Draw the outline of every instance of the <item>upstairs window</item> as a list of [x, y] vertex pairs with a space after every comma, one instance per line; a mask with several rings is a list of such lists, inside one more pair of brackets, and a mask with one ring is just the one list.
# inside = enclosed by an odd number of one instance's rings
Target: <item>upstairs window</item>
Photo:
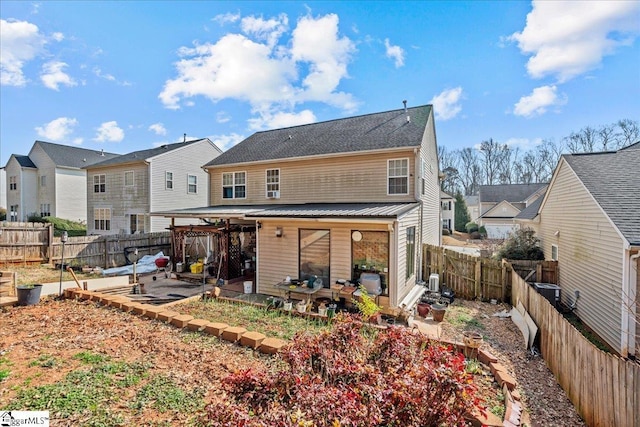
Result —
[[133, 186], [134, 184], [134, 172], [132, 171], [126, 171], [124, 174], [124, 185], [127, 186]]
[[46, 176], [40, 176], [40, 186], [42, 187], [46, 187]]
[[40, 217], [47, 217], [51, 216], [50, 209], [50, 204], [46, 203], [44, 204], [40, 204]]
[[195, 175], [188, 175], [188, 194], [197, 194], [197, 176]]
[[174, 173], [166, 171], [168, 172], [165, 172], [165, 188], [168, 190], [173, 189], [173, 174]]
[[246, 172], [230, 172], [228, 173], [223, 173], [222, 179], [223, 193], [223, 199], [242, 199], [246, 198]]
[[266, 172], [266, 194], [267, 198], [280, 198], [280, 169], [267, 169]]
[[105, 193], [106, 191], [106, 175], [102, 174], [98, 175], [94, 175], [93, 179], [94, 189], [94, 193]]
[[388, 161], [388, 194], [392, 195], [399, 194], [408, 194], [408, 159], [392, 159]]
[[10, 176], [9, 179], [9, 190], [17, 190], [17, 177], [15, 176]]

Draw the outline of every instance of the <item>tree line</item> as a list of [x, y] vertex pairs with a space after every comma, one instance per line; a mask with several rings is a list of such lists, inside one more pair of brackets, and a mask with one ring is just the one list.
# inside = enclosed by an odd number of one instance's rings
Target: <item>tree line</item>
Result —
[[480, 185], [540, 183], [549, 181], [562, 154], [569, 154], [617, 150], [640, 141], [640, 127], [638, 121], [624, 118], [614, 123], [596, 128], [587, 126], [563, 138], [558, 142], [547, 138], [530, 150], [523, 151], [491, 139], [483, 141], [478, 146], [449, 151], [443, 146], [438, 147], [440, 170], [445, 174], [441, 185], [442, 190], [453, 195], [459, 192], [464, 195], [476, 195]]

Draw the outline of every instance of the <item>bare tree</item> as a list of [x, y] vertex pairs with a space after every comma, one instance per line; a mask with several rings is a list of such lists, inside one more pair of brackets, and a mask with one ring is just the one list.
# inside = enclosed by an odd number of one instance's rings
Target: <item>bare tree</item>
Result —
[[617, 142], [618, 137], [616, 131], [616, 124], [602, 125], [598, 130], [598, 134], [603, 151], [606, 151], [610, 149], [615, 149], [619, 147], [617, 147], [618, 141]]
[[488, 141], [483, 141], [480, 146], [479, 152], [482, 157], [482, 166], [485, 180], [483, 184], [492, 185], [499, 183], [500, 172], [500, 168], [504, 154], [504, 146], [498, 142], [490, 138]]
[[593, 152], [596, 148], [598, 141], [598, 131], [588, 125], [587, 127], [583, 128], [577, 132], [573, 132], [565, 138], [566, 145], [571, 154], [587, 152]]
[[451, 152], [447, 151], [444, 146], [438, 146], [438, 152], [440, 168], [444, 175], [444, 178], [441, 183], [441, 190], [453, 195], [459, 188], [459, 173], [458, 171], [459, 157], [455, 151]]
[[640, 141], [640, 129], [637, 121], [632, 120], [628, 119], [622, 119], [617, 122], [617, 125], [620, 130], [619, 139], [617, 148], [625, 147], [634, 143]]
[[476, 194], [482, 181], [482, 170], [477, 150], [468, 147], [458, 151], [460, 158], [459, 181], [462, 186], [464, 191], [464, 195], [472, 195]]

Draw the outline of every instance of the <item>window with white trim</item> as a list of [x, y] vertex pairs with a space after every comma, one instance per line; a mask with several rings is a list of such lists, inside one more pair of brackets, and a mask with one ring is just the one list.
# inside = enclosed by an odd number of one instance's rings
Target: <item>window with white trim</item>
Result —
[[106, 191], [106, 176], [105, 174], [101, 174], [99, 175], [94, 175], [93, 180], [94, 189], [94, 193], [105, 193]]
[[143, 214], [130, 214], [130, 233], [133, 234], [137, 232], [144, 233], [145, 231], [145, 215]]
[[188, 194], [197, 194], [197, 176], [195, 175], [188, 175], [187, 179], [188, 185]]
[[169, 190], [173, 189], [173, 173], [168, 171], [166, 171], [165, 174], [165, 189]]
[[246, 172], [230, 172], [222, 174], [222, 193], [223, 199], [242, 199], [246, 198]]
[[17, 176], [10, 176], [9, 179], [9, 190], [17, 190]]
[[408, 227], [406, 230], [406, 279], [408, 279], [415, 274], [415, 260], [416, 256], [415, 233], [415, 227]]
[[408, 163], [408, 159], [390, 159], [388, 162], [388, 195], [397, 194], [408, 194], [408, 183], [409, 179]]
[[17, 205], [11, 205], [10, 208], [9, 219], [11, 222], [15, 222], [18, 221], [18, 209], [19, 205], [15, 204]]
[[266, 198], [280, 198], [280, 169], [266, 169]]
[[101, 230], [105, 231], [110, 230], [111, 212], [111, 208], [94, 208], [94, 230]]
[[125, 172], [124, 173], [124, 185], [127, 186], [133, 186], [134, 184], [134, 171], [127, 171]]
[[559, 260], [558, 259], [558, 245], [554, 244], [552, 244], [551, 247], [551, 259], [555, 261]]
[[40, 204], [40, 217], [46, 217], [51, 216], [50, 208], [50, 204], [48, 203], [43, 203], [45, 204]]

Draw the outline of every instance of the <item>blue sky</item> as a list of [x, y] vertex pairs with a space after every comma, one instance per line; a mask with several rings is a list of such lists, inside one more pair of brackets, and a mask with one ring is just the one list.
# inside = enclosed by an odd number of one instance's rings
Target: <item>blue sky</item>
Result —
[[36, 139], [119, 153], [126, 153], [188, 138], [209, 137], [225, 150], [256, 131], [400, 108], [406, 98], [409, 106], [434, 104], [438, 142], [449, 150], [473, 146], [489, 138], [526, 149], [545, 139], [557, 140], [584, 127], [607, 125], [621, 119], [640, 120], [640, 1], [535, 2], [509, 1], [353, 2], [192, 2], [0, 1], [0, 167], [5, 165], [11, 154], [27, 154]]

